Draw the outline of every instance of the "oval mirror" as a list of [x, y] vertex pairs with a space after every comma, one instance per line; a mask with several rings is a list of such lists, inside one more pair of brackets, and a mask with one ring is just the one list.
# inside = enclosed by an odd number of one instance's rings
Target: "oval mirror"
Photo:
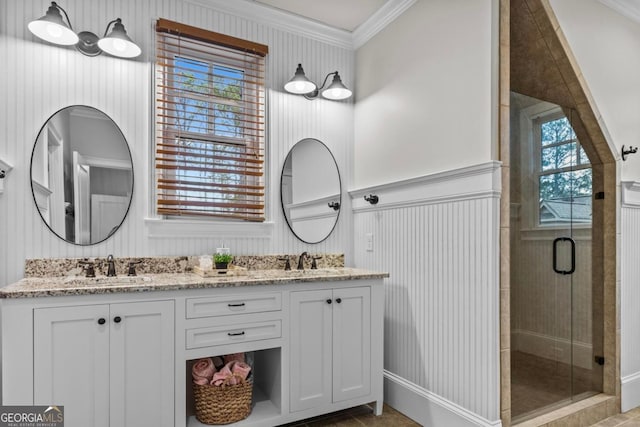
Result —
[[336, 161], [328, 147], [318, 140], [307, 138], [296, 143], [289, 152], [284, 163], [281, 178], [281, 199], [284, 215], [291, 230], [302, 241], [308, 243], [318, 243], [324, 240], [330, 235], [336, 224], [340, 210], [341, 200], [341, 181]]
[[133, 167], [131, 155], [127, 142], [118, 126], [106, 114], [92, 107], [77, 105], [59, 110], [46, 121], [36, 139], [31, 160], [31, 181], [34, 200], [40, 215], [52, 232], [67, 242], [83, 245], [96, 244], [110, 237], [124, 221], [130, 205], [133, 191]]

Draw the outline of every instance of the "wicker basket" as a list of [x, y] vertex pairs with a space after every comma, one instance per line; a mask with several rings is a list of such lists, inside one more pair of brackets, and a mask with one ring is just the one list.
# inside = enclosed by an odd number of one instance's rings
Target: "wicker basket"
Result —
[[228, 424], [239, 421], [248, 417], [251, 411], [252, 395], [253, 382], [251, 378], [244, 380], [239, 376], [233, 375], [240, 380], [240, 384], [232, 385], [228, 384], [229, 378], [226, 383], [220, 386], [193, 384], [195, 401], [196, 417], [201, 423], [212, 425]]

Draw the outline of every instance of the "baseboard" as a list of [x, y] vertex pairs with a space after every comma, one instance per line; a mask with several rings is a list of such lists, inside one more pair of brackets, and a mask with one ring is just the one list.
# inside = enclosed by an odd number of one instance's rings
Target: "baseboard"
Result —
[[621, 378], [621, 411], [625, 412], [637, 407], [640, 406], [640, 371], [635, 373]]
[[[511, 333], [512, 346], [512, 350], [521, 352], [569, 364], [571, 364], [571, 344], [570, 340], [560, 338], [524, 330], [516, 330]], [[593, 364], [592, 347], [590, 343], [573, 342], [573, 364], [579, 367], [587, 369], [592, 369]]]
[[490, 421], [462, 407], [392, 373], [384, 371], [384, 401], [390, 406], [422, 425], [430, 427], [501, 427], [501, 420]]

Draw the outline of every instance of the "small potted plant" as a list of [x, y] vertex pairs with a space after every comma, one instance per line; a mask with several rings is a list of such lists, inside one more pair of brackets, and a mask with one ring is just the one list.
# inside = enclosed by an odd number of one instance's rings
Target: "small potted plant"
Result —
[[213, 258], [214, 258], [214, 261], [216, 269], [221, 270], [225, 270], [218, 273], [222, 274], [226, 273], [227, 267], [228, 269], [228, 264], [232, 261], [233, 257], [231, 254], [225, 253], [216, 253]]

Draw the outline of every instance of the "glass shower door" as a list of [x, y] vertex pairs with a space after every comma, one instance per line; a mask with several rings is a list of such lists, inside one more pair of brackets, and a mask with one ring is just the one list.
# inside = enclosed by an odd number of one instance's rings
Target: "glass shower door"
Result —
[[594, 367], [593, 340], [591, 245], [592, 179], [589, 160], [572, 126], [572, 112], [557, 105], [513, 93], [512, 100], [512, 128], [511, 159], [512, 165], [511, 202], [519, 208], [511, 220], [511, 240], [512, 404], [512, 416], [516, 422], [554, 409], [585, 397], [597, 389], [597, 371]]

